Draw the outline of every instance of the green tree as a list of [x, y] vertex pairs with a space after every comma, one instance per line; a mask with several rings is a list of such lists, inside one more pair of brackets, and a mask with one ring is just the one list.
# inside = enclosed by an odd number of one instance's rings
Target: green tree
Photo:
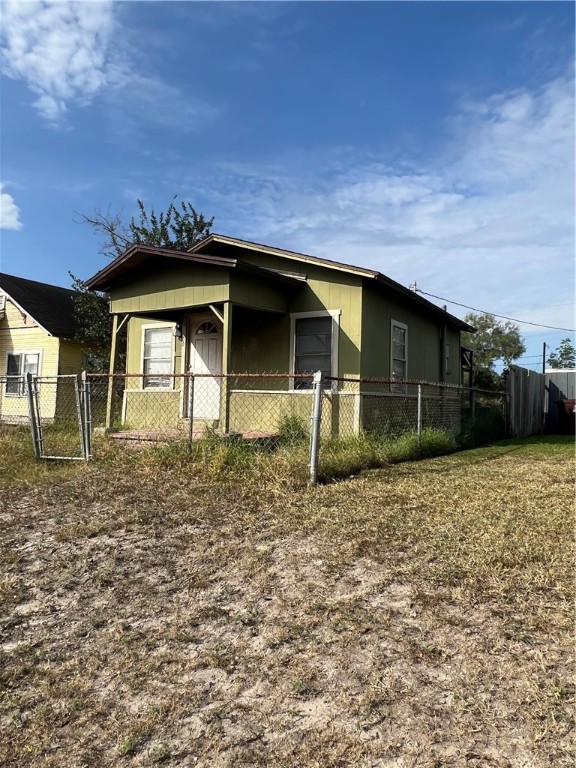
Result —
[[547, 362], [550, 367], [555, 369], [568, 368], [572, 368], [576, 367], [576, 350], [570, 338], [568, 337], [562, 339], [557, 349], [549, 355]]
[[112, 320], [109, 310], [109, 302], [106, 294], [88, 289], [82, 280], [69, 273], [72, 280], [72, 288], [75, 292], [74, 299], [74, 313], [78, 328], [77, 339], [85, 345], [88, 357], [86, 367], [89, 372], [107, 372], [112, 328]]
[[[142, 200], [137, 200], [139, 212], [138, 221], [133, 216], [126, 226], [121, 213], [112, 214], [109, 207], [105, 214], [98, 210], [91, 216], [81, 214], [80, 222], [91, 226], [97, 236], [102, 237], [100, 252], [110, 258], [116, 258], [131, 246], [136, 244], [147, 245], [176, 250], [187, 250], [210, 234], [214, 219], [206, 219], [202, 213], [198, 213], [190, 203], [183, 201], [178, 208], [175, 204], [176, 194], [165, 212], [156, 213], [152, 207], [148, 213]], [[95, 370], [107, 370], [112, 330], [112, 319], [109, 313], [107, 294], [89, 290], [82, 280], [70, 273], [73, 288], [76, 292], [74, 303], [74, 309], [79, 328], [79, 339], [87, 346]], [[119, 338], [120, 347], [123, 348], [123, 339]]]
[[165, 212], [155, 213], [153, 207], [147, 212], [143, 201], [137, 200], [139, 215], [138, 222], [133, 216], [127, 226], [123, 221], [122, 212], [113, 214], [108, 209], [105, 214], [98, 208], [92, 216], [81, 214], [80, 222], [91, 226], [97, 236], [102, 237], [101, 252], [108, 257], [114, 258], [122, 254], [126, 249], [135, 244], [149, 245], [168, 249], [187, 250], [210, 234], [214, 219], [206, 219], [202, 213], [198, 213], [190, 202], [182, 201], [179, 208], [175, 205], [176, 194]]
[[508, 366], [525, 353], [526, 347], [520, 335], [518, 326], [509, 321], [499, 321], [494, 315], [487, 313], [469, 313], [464, 317], [465, 321], [476, 328], [476, 333], [463, 333], [461, 342], [472, 349], [474, 353], [474, 366], [473, 381], [475, 386], [488, 389], [500, 389], [503, 383], [502, 377], [495, 370], [495, 362], [502, 361]]

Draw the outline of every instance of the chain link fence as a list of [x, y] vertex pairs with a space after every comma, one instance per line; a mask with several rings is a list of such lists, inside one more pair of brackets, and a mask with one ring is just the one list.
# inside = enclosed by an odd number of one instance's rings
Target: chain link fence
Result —
[[78, 375], [64, 375], [49, 377], [39, 377], [29, 374], [25, 377], [0, 377], [0, 435], [16, 435], [24, 430], [31, 435], [35, 454], [39, 458], [68, 459], [90, 459], [90, 404], [86, 378]]
[[308, 434], [313, 395], [311, 375], [264, 374], [218, 375], [203, 374], [154, 376], [126, 375], [92, 375], [88, 377], [90, 383], [93, 425], [98, 430], [106, 430], [114, 440], [130, 442], [186, 441], [191, 443], [207, 436], [233, 437], [255, 442], [264, 447], [274, 447], [297, 423], [305, 425], [301, 430]]
[[310, 472], [313, 480], [324, 464], [331, 466], [338, 452], [353, 445], [380, 447], [407, 436], [419, 445], [435, 435], [464, 447], [504, 437], [506, 395], [451, 385], [386, 379], [320, 378], [311, 375], [271, 374], [120, 375], [86, 374], [80, 376], [30, 377], [33, 398], [29, 396], [25, 379], [1, 378], [0, 429], [25, 423], [32, 413], [38, 434], [33, 437], [43, 457], [90, 458], [89, 437], [100, 434], [120, 444], [187, 443], [190, 447], [205, 438], [238, 441], [272, 453], [281, 446], [310, 445]]
[[7, 428], [19, 425], [28, 425], [29, 414], [28, 401], [26, 391], [26, 383], [24, 377], [8, 376], [0, 376], [0, 429], [6, 430]]

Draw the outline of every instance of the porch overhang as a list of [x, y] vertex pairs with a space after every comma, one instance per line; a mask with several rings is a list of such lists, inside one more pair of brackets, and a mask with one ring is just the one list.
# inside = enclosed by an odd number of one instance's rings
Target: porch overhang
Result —
[[110, 310], [112, 314], [129, 314], [139, 316], [161, 316], [227, 302], [264, 311], [287, 312], [289, 299], [307, 281], [301, 276], [290, 275], [230, 258], [154, 248], [147, 246], [133, 246], [109, 265], [87, 281], [89, 289], [106, 291], [110, 297]]

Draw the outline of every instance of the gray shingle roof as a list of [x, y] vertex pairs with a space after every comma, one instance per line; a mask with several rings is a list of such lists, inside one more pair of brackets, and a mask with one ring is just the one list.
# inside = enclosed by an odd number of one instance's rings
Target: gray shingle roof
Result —
[[0, 273], [0, 289], [10, 297], [28, 314], [51, 334], [58, 337], [75, 338], [78, 332], [78, 325], [74, 317], [73, 298], [75, 291], [11, 275]]

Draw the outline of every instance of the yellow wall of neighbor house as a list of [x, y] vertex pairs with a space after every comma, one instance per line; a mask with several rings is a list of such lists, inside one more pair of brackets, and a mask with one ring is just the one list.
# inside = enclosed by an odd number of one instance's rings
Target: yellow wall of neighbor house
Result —
[[50, 335], [44, 330], [30, 321], [29, 317], [25, 320], [19, 309], [7, 299], [5, 315], [0, 321], [0, 375], [6, 375], [8, 352], [30, 352], [37, 351], [41, 352], [39, 374], [43, 376], [50, 376], [58, 374], [58, 361], [59, 339]]
[[[9, 353], [32, 352], [40, 352], [39, 369], [39, 376], [53, 376], [58, 373], [59, 339], [50, 335], [43, 329], [36, 325], [29, 315], [23, 315], [18, 308], [7, 298], [4, 316], [0, 321], [0, 376], [5, 376], [7, 372], [7, 357]], [[23, 395], [7, 395], [3, 383], [1, 393], [0, 413], [1, 417], [20, 416], [25, 417], [28, 413], [27, 398]], [[43, 404], [47, 418], [53, 416], [55, 399], [47, 395]]]
[[85, 365], [84, 357], [86, 350], [80, 343], [65, 339], [60, 339], [59, 350], [58, 373], [62, 375], [78, 374], [84, 369]]

